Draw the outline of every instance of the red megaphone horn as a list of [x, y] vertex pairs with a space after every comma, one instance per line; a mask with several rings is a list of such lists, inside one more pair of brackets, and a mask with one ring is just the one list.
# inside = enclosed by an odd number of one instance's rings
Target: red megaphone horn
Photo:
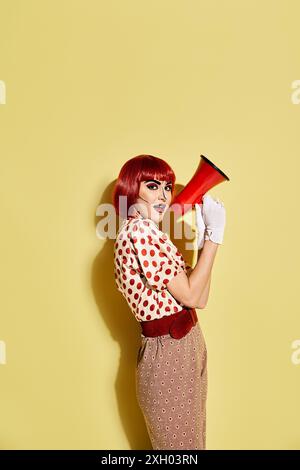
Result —
[[195, 203], [201, 204], [202, 202], [203, 195], [213, 187], [227, 179], [229, 182], [229, 177], [225, 174], [205, 156], [201, 154], [200, 158], [200, 162], [194, 175], [184, 188], [174, 198], [170, 207], [170, 211], [174, 211], [175, 215], [182, 215], [192, 208]]

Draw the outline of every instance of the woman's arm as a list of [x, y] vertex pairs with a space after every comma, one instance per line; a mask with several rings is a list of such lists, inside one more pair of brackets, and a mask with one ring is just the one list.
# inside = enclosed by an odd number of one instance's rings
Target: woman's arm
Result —
[[189, 276], [183, 271], [176, 276], [167, 284], [167, 288], [174, 298], [188, 307], [195, 308], [203, 308], [206, 303], [210, 286], [210, 282], [211, 272], [219, 244], [215, 243], [210, 240], [206, 240], [200, 254], [198, 252], [198, 259], [195, 267], [191, 272]]
[[[199, 308], [204, 309], [206, 306], [208, 299], [210, 290], [211, 280], [211, 271], [207, 282], [202, 295], [201, 296], [199, 300]], [[198, 252], [197, 259], [198, 261], [201, 254], [202, 249], [199, 249]]]
[[[203, 293], [200, 298], [199, 301], [199, 307], [197, 308], [203, 309], [206, 307], [209, 295], [211, 282], [211, 272], [209, 276], [209, 277], [204, 289]], [[187, 276], [189, 277], [193, 270], [193, 268], [189, 265], [187, 263]], [[200, 258], [202, 248], [198, 250], [198, 253], [197, 260], [199, 260], [199, 256]]]
[[210, 289], [211, 279], [211, 274], [210, 272], [209, 278], [206, 285], [202, 295], [199, 300], [199, 307], [197, 308], [203, 309], [205, 308], [207, 303]]

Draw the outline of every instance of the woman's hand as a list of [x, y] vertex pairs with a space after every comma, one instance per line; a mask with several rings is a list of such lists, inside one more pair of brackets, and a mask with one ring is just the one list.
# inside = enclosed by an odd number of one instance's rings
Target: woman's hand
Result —
[[204, 236], [205, 240], [210, 240], [218, 244], [222, 244], [223, 242], [224, 231], [226, 222], [226, 213], [225, 208], [222, 202], [218, 198], [216, 199], [212, 198], [208, 193], [203, 196], [203, 209], [202, 207], [203, 220], [206, 227]]
[[195, 207], [196, 215], [197, 235], [197, 244], [198, 250], [202, 248], [203, 248], [204, 243], [205, 239], [204, 240], [205, 233], [205, 229], [206, 227], [203, 218], [202, 209], [203, 211], [203, 204], [197, 204], [197, 203], [193, 206]]

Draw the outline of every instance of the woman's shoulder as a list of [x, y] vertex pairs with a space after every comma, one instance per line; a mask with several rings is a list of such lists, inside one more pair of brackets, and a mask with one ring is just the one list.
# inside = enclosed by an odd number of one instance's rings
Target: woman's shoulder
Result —
[[163, 232], [154, 221], [150, 218], [137, 218], [139, 219], [134, 219], [128, 229], [133, 236], [149, 236], [153, 241], [153, 239], [159, 243], [167, 243], [171, 241], [167, 233]]
[[144, 238], [143, 242], [152, 245], [154, 244], [157, 248], [160, 248], [164, 252], [172, 253], [176, 259], [180, 258], [183, 259], [183, 257], [177, 246], [173, 242], [168, 234], [160, 229], [157, 225], [153, 220], [149, 218], [150, 219], [138, 219], [132, 228], [130, 237], [134, 242], [137, 238], [139, 239]]

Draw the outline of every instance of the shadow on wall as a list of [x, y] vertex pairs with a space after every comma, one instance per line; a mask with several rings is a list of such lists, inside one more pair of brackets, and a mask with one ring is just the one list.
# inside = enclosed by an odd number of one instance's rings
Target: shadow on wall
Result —
[[[115, 392], [121, 421], [130, 446], [130, 450], [152, 450], [151, 444], [144, 419], [136, 398], [135, 377], [135, 371], [138, 351], [140, 346], [140, 337], [141, 329], [139, 324], [134, 317], [125, 299], [117, 289], [114, 276], [113, 247], [115, 239], [107, 239], [102, 249], [94, 261], [92, 268], [92, 287], [96, 303], [99, 309], [99, 313], [103, 318], [113, 340], [118, 342], [120, 349], [120, 360], [115, 383]], [[111, 203], [112, 192], [116, 181], [112, 181], [105, 190], [99, 204]], [[183, 249], [184, 241], [177, 239], [173, 241], [185, 258], [186, 262], [191, 263], [187, 258], [191, 256], [190, 250], [186, 257]], [[95, 215], [95, 230], [100, 218]], [[176, 192], [181, 190], [184, 186], [176, 185]], [[119, 226], [117, 216], [117, 232]]]

